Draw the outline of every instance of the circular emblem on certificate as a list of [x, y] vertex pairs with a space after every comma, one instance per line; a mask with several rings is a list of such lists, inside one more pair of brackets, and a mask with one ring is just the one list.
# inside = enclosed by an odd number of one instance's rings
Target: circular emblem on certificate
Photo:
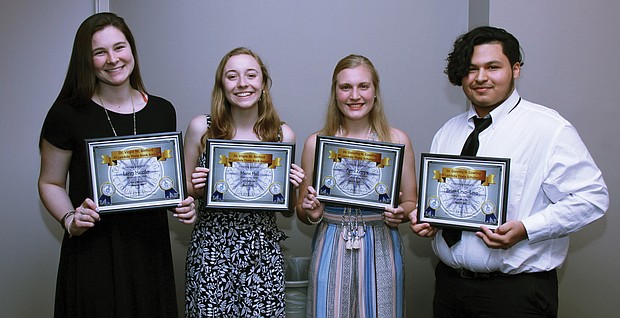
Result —
[[282, 193], [282, 186], [279, 182], [275, 182], [269, 186], [269, 192], [273, 195], [277, 195]]
[[381, 172], [375, 162], [347, 158], [343, 158], [339, 161], [334, 163], [332, 167], [332, 172], [337, 188], [343, 193], [353, 197], [360, 197], [365, 196], [374, 191], [377, 184], [381, 179]]
[[375, 192], [381, 195], [387, 194], [388, 190], [388, 186], [384, 183], [382, 182], [380, 182], [376, 184], [375, 188]]
[[331, 176], [325, 176], [323, 180], [323, 185], [326, 187], [331, 189], [332, 188], [335, 186], [335, 179]]
[[[483, 186], [480, 180], [455, 178], [445, 178], [445, 182], [440, 182], [437, 191], [440, 201], [442, 207], [446, 213], [455, 218], [463, 219], [472, 217], [479, 213], [483, 202], [487, 201], [487, 187]], [[457, 167], [457, 169], [474, 170], [468, 167]]]
[[238, 198], [245, 200], [251, 200], [260, 198], [268, 191], [270, 186], [274, 180], [274, 169], [269, 168], [268, 163], [256, 162], [233, 162], [230, 166], [225, 168], [224, 174], [224, 178], [227, 184], [231, 194]]
[[165, 177], [164, 177], [160, 180], [159, 185], [162, 190], [169, 190], [173, 188], [174, 187], [174, 183], [173, 179], [167, 176]]
[[149, 197], [157, 191], [163, 175], [163, 168], [161, 163], [154, 157], [140, 158], [122, 160], [118, 160], [117, 164], [108, 169], [108, 177], [120, 196], [130, 200], [139, 200]]
[[113, 184], [109, 182], [105, 182], [101, 184], [100, 188], [100, 192], [104, 195], [110, 197], [116, 192], [115, 188]]
[[486, 201], [481, 204], [481, 210], [483, 214], [487, 215], [494, 214], [496, 211], [496, 204], [491, 201]]
[[215, 190], [220, 193], [224, 193], [228, 190], [228, 186], [224, 180], [220, 180], [215, 183]]
[[428, 206], [433, 209], [436, 210], [438, 209], [441, 203], [439, 197], [435, 196], [430, 196], [428, 199]]

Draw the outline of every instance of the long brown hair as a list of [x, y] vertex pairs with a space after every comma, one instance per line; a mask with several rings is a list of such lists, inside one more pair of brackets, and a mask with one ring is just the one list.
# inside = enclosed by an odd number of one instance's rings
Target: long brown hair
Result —
[[354, 68], [360, 66], [364, 66], [370, 71], [373, 85], [375, 89], [375, 97], [374, 105], [368, 116], [371, 126], [377, 134], [379, 140], [387, 142], [391, 141], [390, 134], [390, 127], [384, 112], [384, 107], [381, 96], [380, 89], [380, 81], [378, 73], [371, 61], [362, 55], [350, 54], [339, 61], [334, 69], [332, 77], [331, 90], [326, 117], [325, 124], [320, 134], [334, 136], [338, 131], [344, 122], [344, 116], [340, 110], [336, 99], [337, 77], [342, 70]]
[[83, 105], [91, 99], [95, 92], [98, 81], [95, 75], [93, 62], [92, 41], [93, 34], [108, 26], [112, 26], [116, 28], [124, 34], [131, 48], [135, 64], [133, 71], [130, 76], [130, 85], [135, 89], [145, 94], [146, 92], [140, 73], [137, 50], [135, 40], [131, 32], [124, 19], [113, 13], [106, 12], [92, 15], [82, 22], [76, 33], [68, 69], [64, 82], [56, 101], [63, 101], [78, 105]]
[[202, 138], [202, 144], [204, 147], [207, 138], [226, 139], [232, 139], [235, 132], [235, 128], [231, 112], [231, 107], [230, 103], [226, 98], [223, 84], [224, 68], [229, 59], [233, 56], [246, 54], [254, 58], [259, 65], [262, 73], [263, 83], [263, 89], [261, 97], [258, 102], [258, 118], [252, 130], [261, 141], [278, 141], [278, 136], [282, 122], [275, 109], [269, 90], [271, 86], [272, 82], [267, 68], [258, 55], [249, 49], [244, 47], [239, 47], [232, 50], [225, 55], [220, 62], [216, 71], [214, 84], [211, 101], [211, 116], [212, 120], [210, 128], [206, 131]]

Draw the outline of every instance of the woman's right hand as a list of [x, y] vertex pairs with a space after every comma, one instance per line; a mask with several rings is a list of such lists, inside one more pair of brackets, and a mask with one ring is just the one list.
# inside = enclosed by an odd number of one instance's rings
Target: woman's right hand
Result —
[[409, 214], [410, 224], [410, 228], [412, 232], [421, 237], [434, 237], [437, 232], [437, 228], [433, 227], [428, 223], [418, 223], [417, 216], [417, 208]]
[[209, 173], [209, 169], [208, 168], [200, 167], [196, 167], [193, 172], [191, 176], [191, 180], [193, 188], [196, 189], [202, 189], [205, 187], [208, 173]]
[[307, 190], [308, 190], [307, 194], [303, 198], [302, 206], [308, 218], [313, 221], [320, 219], [324, 209], [324, 205], [316, 198], [317, 192], [312, 186], [308, 186]]
[[90, 228], [94, 227], [96, 222], [100, 221], [100, 216], [97, 210], [97, 206], [91, 199], [87, 198], [80, 206], [75, 209], [75, 212], [72, 217], [67, 218], [65, 226], [71, 236], [80, 236]]

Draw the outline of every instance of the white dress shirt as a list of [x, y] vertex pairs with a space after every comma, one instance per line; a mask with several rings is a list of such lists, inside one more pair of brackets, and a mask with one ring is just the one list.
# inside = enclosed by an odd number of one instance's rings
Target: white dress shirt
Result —
[[[576, 231], [604, 215], [608, 207], [608, 191], [602, 175], [574, 127], [554, 110], [523, 100], [515, 90], [507, 100], [491, 112], [492, 124], [479, 135], [480, 144], [477, 156], [510, 158], [510, 173], [506, 220], [521, 220], [529, 237], [506, 250], [489, 248], [472, 232], [463, 231], [462, 239], [451, 248], [447, 246], [439, 230], [432, 243], [434, 251], [443, 262], [451, 267], [468, 269], [477, 272], [500, 271], [506, 273], [537, 272], [550, 270], [561, 266], [566, 257], [569, 244], [568, 234]], [[466, 139], [473, 129], [473, 118], [477, 114], [472, 107], [469, 111], [451, 119], [435, 135], [431, 148], [432, 153], [458, 155]]]

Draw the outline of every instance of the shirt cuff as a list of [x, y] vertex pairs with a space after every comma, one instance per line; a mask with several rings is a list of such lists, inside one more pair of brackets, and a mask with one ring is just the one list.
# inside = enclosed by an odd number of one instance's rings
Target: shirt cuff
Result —
[[531, 244], [539, 242], [550, 239], [549, 234], [551, 232], [548, 227], [548, 223], [543, 213], [538, 213], [525, 219], [521, 220], [526, 230], [529, 242]]

